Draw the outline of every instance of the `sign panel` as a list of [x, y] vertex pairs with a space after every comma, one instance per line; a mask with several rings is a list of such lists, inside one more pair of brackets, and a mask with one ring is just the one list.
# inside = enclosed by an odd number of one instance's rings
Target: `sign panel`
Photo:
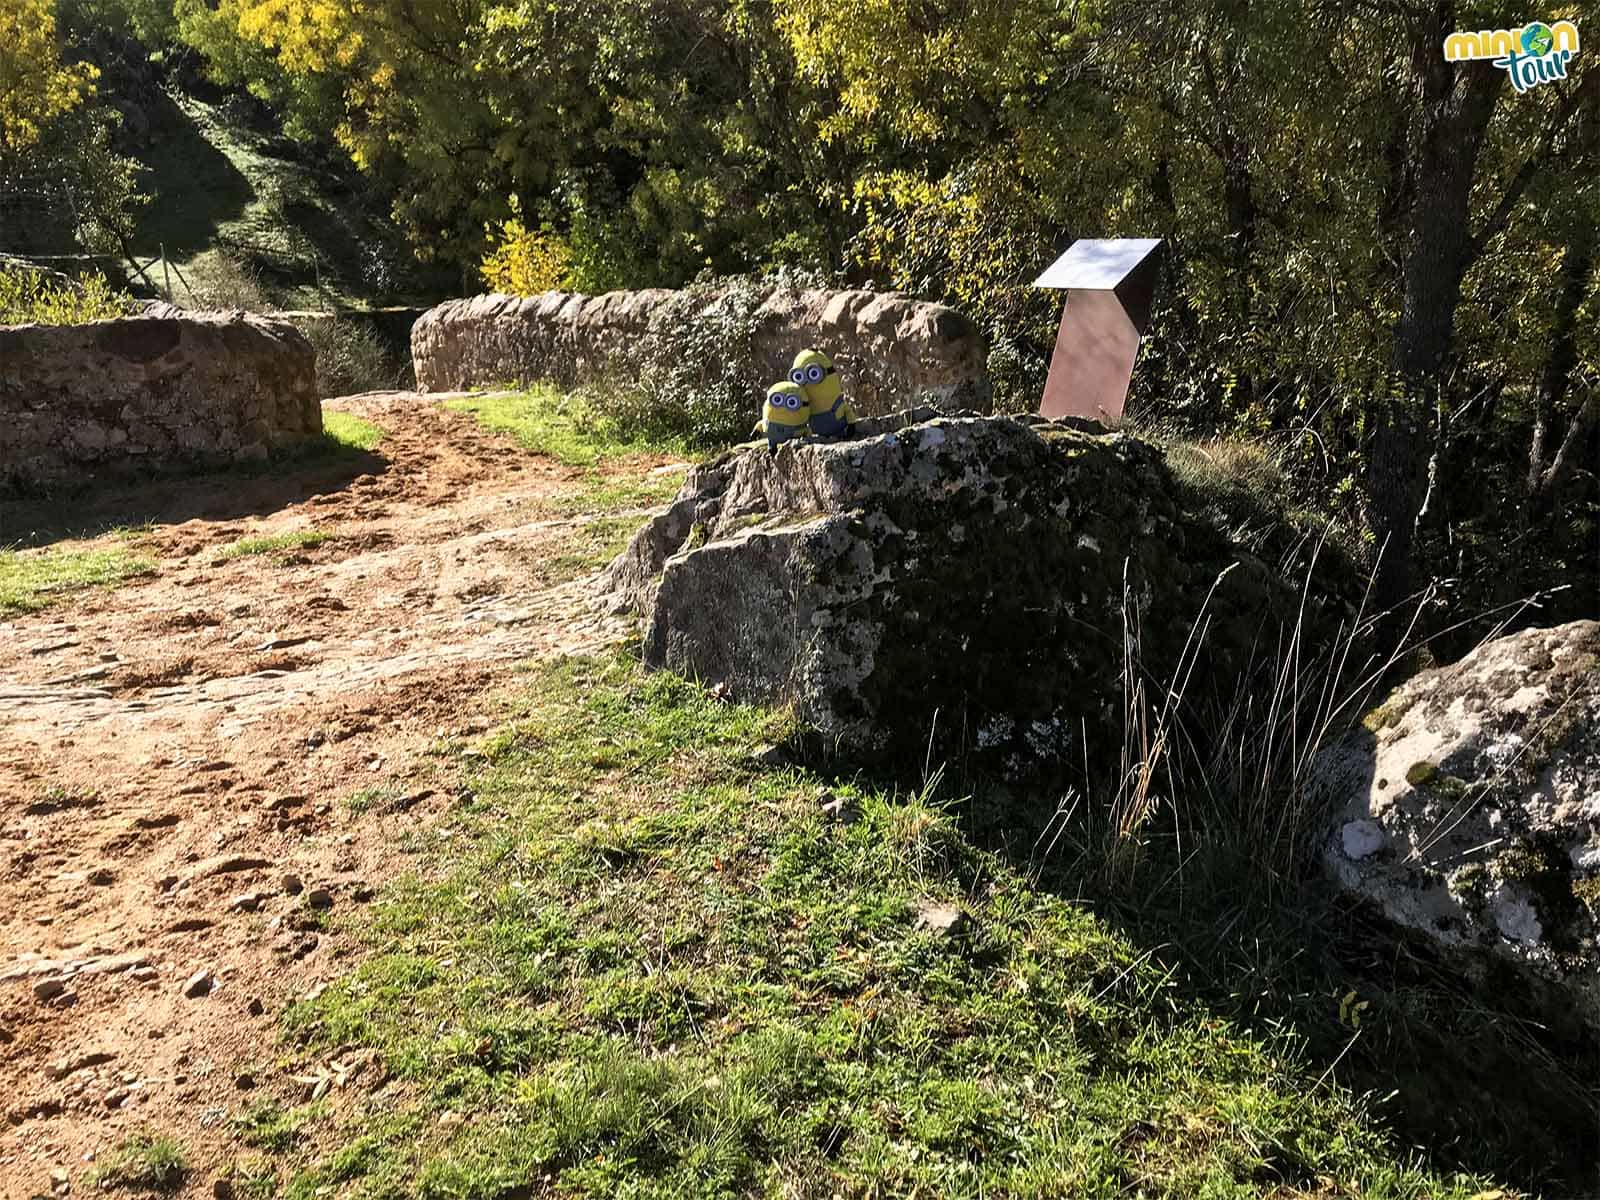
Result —
[[1035, 286], [1066, 289], [1066, 303], [1039, 412], [1046, 417], [1076, 416], [1114, 425], [1121, 419], [1140, 341], [1148, 322], [1158, 272], [1160, 239], [1079, 239], [1035, 281]]

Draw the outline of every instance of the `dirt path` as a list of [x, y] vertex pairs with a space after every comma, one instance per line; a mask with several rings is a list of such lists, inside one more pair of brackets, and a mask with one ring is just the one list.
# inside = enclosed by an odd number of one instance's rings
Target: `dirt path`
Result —
[[[453, 798], [426, 750], [443, 736], [472, 736], [492, 726], [491, 695], [520, 659], [596, 647], [617, 636], [617, 625], [590, 608], [588, 579], [544, 582], [587, 518], [555, 515], [584, 473], [537, 456], [413, 395], [390, 393], [330, 402], [387, 430], [376, 454], [254, 478], [164, 482], [105, 496], [73, 519], [86, 524], [155, 519], [139, 548], [156, 560], [157, 572], [110, 591], [88, 591], [41, 613], [0, 623], [0, 1154], [0, 1197], [81, 1192], [94, 1160], [135, 1129], [182, 1130], [193, 1170], [186, 1191], [205, 1195], [231, 1155], [228, 1120], [273, 1069], [276, 1017], [285, 1003], [348, 969], [354, 946], [327, 924], [405, 865], [395, 840]], [[314, 547], [222, 560], [218, 551], [242, 538], [315, 528], [336, 536]], [[638, 460], [608, 470], [640, 475], [660, 464]], [[60, 514], [11, 512], [7, 520], [49, 522]]]

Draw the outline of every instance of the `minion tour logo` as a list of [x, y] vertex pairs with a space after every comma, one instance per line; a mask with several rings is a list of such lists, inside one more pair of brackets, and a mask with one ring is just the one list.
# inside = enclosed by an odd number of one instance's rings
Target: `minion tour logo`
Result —
[[1553, 26], [1535, 21], [1518, 30], [1501, 30], [1451, 33], [1444, 41], [1444, 57], [1450, 62], [1489, 59], [1507, 71], [1516, 90], [1521, 93], [1539, 84], [1566, 77], [1568, 63], [1581, 47], [1577, 26], [1572, 21], [1558, 21]]

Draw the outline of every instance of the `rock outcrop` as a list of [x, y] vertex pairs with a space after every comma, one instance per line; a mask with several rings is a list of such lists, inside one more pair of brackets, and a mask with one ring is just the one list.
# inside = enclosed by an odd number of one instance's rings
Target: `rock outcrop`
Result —
[[1430, 941], [1495, 990], [1517, 989], [1552, 1028], [1571, 1033], [1575, 1024], [1600, 1035], [1600, 622], [1581, 621], [1549, 629], [1532, 629], [1491, 641], [1452, 666], [1425, 671], [1403, 685], [1366, 719], [1362, 731], [1319, 754], [1316, 785], [1339, 806], [1323, 855], [1330, 872], [1348, 892], [1380, 908], [1390, 921]]
[[238, 314], [163, 314], [69, 326], [24, 325], [0, 328], [0, 489], [18, 491], [82, 484], [132, 470], [264, 458], [270, 449], [319, 435], [322, 425], [312, 345], [289, 323]]
[[[1212, 527], [1188, 515], [1159, 450], [1139, 441], [1032, 418], [941, 416], [928, 411], [863, 423], [856, 441], [740, 449], [693, 471], [673, 505], [640, 532], [603, 578], [617, 605], [644, 613], [646, 662], [725, 686], [734, 697], [793, 703], [806, 725], [853, 754], [943, 758], [976, 753], [1009, 770], [1082, 769], [1086, 746], [1099, 761], [1121, 750], [1124, 702], [1140, 685], [1158, 705], [1189, 651], [1188, 694], [1192, 703], [1232, 696], [1246, 673], [1275, 662], [1281, 625], [1294, 623], [1299, 592]], [[1328, 595], [1328, 616], [1342, 610], [1342, 601]]]
[[[892, 293], [772, 289], [758, 308], [754, 350], [769, 379], [785, 379], [796, 352], [813, 344], [827, 349], [840, 369], [846, 391], [864, 414], [883, 414], [903, 404], [927, 401], [944, 409], [987, 408], [990, 397], [984, 343], [971, 322], [953, 309]], [[652, 321], [673, 316], [674, 292], [659, 288], [591, 296], [553, 291], [527, 298], [493, 294], [448, 302], [426, 312], [412, 328], [411, 346], [418, 387], [426, 393], [542, 380], [570, 386], [606, 376], [652, 331]], [[704, 307], [718, 304], [719, 296], [711, 295]]]

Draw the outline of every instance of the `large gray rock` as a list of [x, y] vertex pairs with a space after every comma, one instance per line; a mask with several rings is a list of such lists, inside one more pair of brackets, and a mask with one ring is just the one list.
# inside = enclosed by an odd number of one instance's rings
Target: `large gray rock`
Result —
[[[1294, 621], [1299, 592], [1215, 529], [1190, 516], [1158, 450], [1124, 435], [1100, 435], [1034, 418], [934, 417], [929, 411], [865, 424], [853, 442], [744, 448], [694, 470], [671, 508], [644, 528], [604, 576], [617, 605], [644, 613], [646, 662], [726, 686], [734, 696], [795, 705], [805, 724], [854, 754], [946, 757], [977, 752], [1010, 769], [1081, 768], [1087, 748], [1098, 761], [1121, 750], [1124, 704], [1137, 688], [1158, 708], [1188, 649], [1199, 659], [1184, 673], [1190, 705], [1231, 700], [1247, 673], [1275, 663], [1279, 638]], [[1311, 625], [1344, 611], [1336, 594], [1314, 588]]]
[[1569, 1032], [1578, 1025], [1600, 1034], [1600, 660], [1600, 622], [1581, 621], [1549, 629], [1532, 629], [1489, 642], [1452, 666], [1425, 671], [1406, 683], [1365, 719], [1363, 730], [1320, 753], [1314, 774], [1319, 790], [1339, 805], [1323, 854], [1330, 872], [1346, 890], [1381, 909], [1389, 920], [1433, 942], [1478, 978], [1522, 990], [1547, 1022]]
[[[670, 324], [682, 319], [685, 299], [707, 311], [723, 302], [723, 295], [646, 289], [593, 296], [555, 291], [524, 298], [496, 293], [447, 302], [427, 311], [412, 327], [411, 348], [419, 390], [430, 392], [545, 380], [569, 386], [603, 378], [628, 364], [629, 356], [663, 319]], [[827, 348], [838, 366], [847, 392], [863, 414], [882, 415], [901, 404], [925, 400], [947, 409], [988, 407], [991, 392], [982, 337], [969, 320], [953, 309], [896, 293], [808, 290], [771, 287], [756, 310], [752, 353], [763, 365], [764, 381], [786, 378], [795, 354], [810, 345]]]
[[162, 315], [122, 318], [69, 326], [26, 325], [0, 328], [0, 490], [28, 490], [55, 485], [75, 486], [131, 470], [263, 458], [270, 449], [317, 436], [322, 428], [314, 350], [292, 324], [238, 313], [177, 314], [164, 308]]

